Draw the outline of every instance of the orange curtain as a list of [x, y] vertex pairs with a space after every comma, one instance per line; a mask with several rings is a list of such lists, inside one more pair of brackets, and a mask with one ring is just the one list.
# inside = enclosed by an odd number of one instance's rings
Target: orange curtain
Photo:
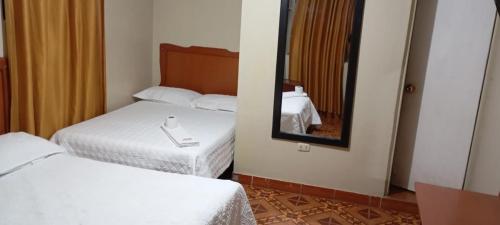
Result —
[[290, 48], [290, 80], [297, 82], [303, 85], [305, 90], [309, 95], [312, 101], [315, 105], [318, 111], [335, 115], [342, 115], [343, 97], [343, 79], [344, 63], [348, 54], [349, 46], [349, 36], [351, 32], [354, 13], [354, 0], [299, 0], [297, 4], [291, 33]]
[[11, 91], [11, 131], [23, 131], [47, 138], [59, 129], [88, 119], [104, 113], [105, 105], [104, 24], [103, 0], [5, 0], [7, 51], [9, 60]]

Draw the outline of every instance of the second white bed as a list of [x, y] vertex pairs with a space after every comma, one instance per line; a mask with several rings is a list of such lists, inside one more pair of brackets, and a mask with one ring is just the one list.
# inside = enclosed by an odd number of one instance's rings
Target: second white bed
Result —
[[[51, 140], [67, 149], [71, 153], [79, 156], [97, 160], [122, 164], [137, 167], [181, 174], [188, 174], [215, 178], [220, 176], [230, 165], [233, 158], [234, 142], [235, 117], [233, 112], [211, 111], [148, 101], [141, 101], [112, 112], [58, 131]], [[182, 126], [200, 141], [200, 146], [181, 148], [174, 145], [168, 137], [159, 127], [169, 115], [175, 115]]]
[[160, 172], [95, 161], [69, 155], [60, 147], [44, 140], [24, 133], [0, 135], [0, 225], [59, 225], [78, 224], [109, 225], [133, 225], [140, 224], [163, 225], [252, 225], [256, 224], [251, 208], [242, 186], [236, 182]]

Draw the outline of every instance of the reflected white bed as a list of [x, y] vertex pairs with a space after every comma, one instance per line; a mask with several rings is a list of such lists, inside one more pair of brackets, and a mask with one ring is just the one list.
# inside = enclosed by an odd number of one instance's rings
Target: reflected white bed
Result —
[[[230, 165], [233, 159], [235, 123], [235, 112], [230, 112], [206, 110], [164, 103], [145, 101], [140, 101], [123, 108], [58, 131], [51, 139], [54, 143], [61, 145], [71, 153], [79, 156], [107, 162], [112, 162], [137, 167], [161, 171], [215, 178], [219, 177]], [[169, 115], [175, 115], [182, 126], [201, 142], [199, 146], [182, 148], [177, 147], [160, 128], [161, 125]]]
[[321, 120], [319, 115], [315, 107], [309, 97], [305, 96], [298, 96], [294, 97], [282, 97], [281, 123], [280, 128], [281, 132], [291, 133], [296, 134], [305, 134], [309, 126], [314, 125], [322, 125]]
[[24, 224], [53, 225], [82, 224], [102, 225], [155, 224], [162, 225], [185, 224], [235, 224], [251, 225], [256, 223], [242, 186], [234, 182], [161, 172], [96, 161], [72, 156], [64, 152], [62, 148], [44, 140], [22, 133], [0, 135], [0, 175], [0, 194], [0, 225]]

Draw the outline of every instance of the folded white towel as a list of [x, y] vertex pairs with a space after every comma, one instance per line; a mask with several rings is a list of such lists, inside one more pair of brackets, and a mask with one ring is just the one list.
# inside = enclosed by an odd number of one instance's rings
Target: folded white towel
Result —
[[177, 147], [183, 148], [186, 147], [190, 147], [199, 146], [199, 141], [191, 135], [179, 124], [177, 127], [173, 128], [169, 128], [165, 125], [167, 124], [162, 124], [161, 128], [165, 133]]
[[283, 92], [283, 96], [281, 97], [286, 98], [301, 97], [306, 97], [308, 96], [307, 93], [302, 93], [300, 94], [294, 91], [289, 91], [291, 92]]

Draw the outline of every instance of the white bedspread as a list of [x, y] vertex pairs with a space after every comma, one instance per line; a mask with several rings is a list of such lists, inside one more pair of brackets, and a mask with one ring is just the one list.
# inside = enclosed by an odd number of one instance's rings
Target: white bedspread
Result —
[[[64, 149], [56, 145], [49, 145], [44, 148], [40, 148], [39, 146], [45, 144], [46, 140], [39, 138], [34, 138], [30, 135], [26, 133], [20, 132], [18, 133], [9, 133], [4, 135], [0, 135], [0, 177], [7, 174], [14, 172], [20, 169], [25, 165], [42, 157], [64, 152]], [[8, 151], [8, 150], [20, 148], [18, 147], [22, 146], [22, 154], [18, 150]]]
[[[233, 160], [235, 119], [234, 113], [196, 109], [168, 104], [145, 101], [141, 101], [104, 115], [58, 131], [50, 140], [64, 147], [71, 153], [79, 156], [93, 159], [149, 169], [214, 178], [220, 176], [229, 166]], [[173, 144], [166, 134], [159, 127], [169, 115], [175, 115], [182, 126], [200, 141], [200, 145], [195, 147], [179, 148]]]
[[[203, 225], [235, 224], [252, 225], [256, 223], [243, 188], [240, 184], [234, 182], [161, 172], [130, 167], [75, 157], [62, 152], [45, 159], [37, 161], [10, 174], [0, 177], [0, 225], [70, 225], [74, 224], [99, 225], [134, 225], [138, 224], [159, 225]], [[27, 145], [19, 144], [19, 148], [14, 150], [21, 150]], [[39, 148], [45, 148], [42, 143]]]
[[281, 132], [291, 133], [298, 134], [306, 134], [307, 128], [311, 125], [321, 125], [321, 120], [317, 111], [315, 107], [309, 97], [292, 97], [288, 98], [283, 98], [282, 101], [281, 124], [280, 127]]

